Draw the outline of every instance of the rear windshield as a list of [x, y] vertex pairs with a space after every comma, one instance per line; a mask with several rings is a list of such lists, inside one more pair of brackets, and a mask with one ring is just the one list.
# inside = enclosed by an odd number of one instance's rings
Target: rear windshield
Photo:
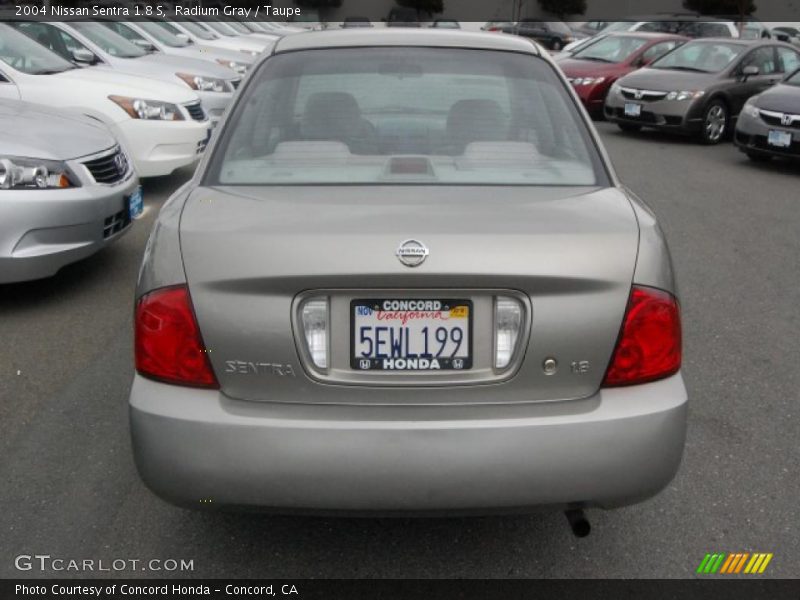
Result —
[[257, 71], [227, 123], [226, 130], [215, 150], [209, 177], [212, 184], [388, 184], [596, 185], [606, 179], [596, 148], [563, 83], [547, 63], [528, 54], [479, 50], [414, 48], [345, 48], [294, 52], [273, 56]]

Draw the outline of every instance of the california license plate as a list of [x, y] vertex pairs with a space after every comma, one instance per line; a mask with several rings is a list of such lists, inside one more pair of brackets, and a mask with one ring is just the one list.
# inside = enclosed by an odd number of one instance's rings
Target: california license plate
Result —
[[625, 103], [624, 108], [624, 112], [625, 116], [632, 117], [640, 117], [641, 113], [641, 105], [634, 103]]
[[790, 147], [792, 143], [792, 134], [788, 132], [776, 130], [770, 130], [768, 134], [768, 144], [773, 146], [780, 147]]
[[131, 219], [138, 219], [143, 213], [144, 204], [143, 203], [143, 194], [141, 186], [127, 198], [128, 211]]
[[355, 300], [351, 301], [351, 329], [352, 335], [351, 368], [356, 370], [411, 371], [466, 370], [472, 369], [472, 302], [468, 300], [450, 299], [389, 299]]

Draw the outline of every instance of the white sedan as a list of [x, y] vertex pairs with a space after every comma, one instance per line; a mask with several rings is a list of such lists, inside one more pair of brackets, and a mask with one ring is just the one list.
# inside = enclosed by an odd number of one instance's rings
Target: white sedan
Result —
[[245, 74], [254, 61], [254, 56], [235, 50], [210, 46], [195, 42], [173, 25], [165, 20], [156, 20], [124, 23], [111, 19], [101, 21], [110, 29], [134, 43], [143, 47], [150, 46], [160, 55], [171, 55], [211, 61], [224, 66], [234, 71], [237, 75], [241, 76]]
[[236, 51], [253, 58], [261, 54], [264, 50], [263, 45], [257, 40], [253, 40], [238, 36], [224, 36], [209, 29], [200, 23], [193, 21], [178, 21], [170, 20], [169, 24], [183, 34], [192, 42], [198, 45], [220, 49], [224, 49]]
[[100, 23], [71, 21], [67, 22], [31, 22], [16, 22], [13, 26], [66, 60], [91, 68], [110, 69], [119, 72], [156, 79], [190, 88], [199, 95], [204, 110], [211, 120], [212, 126], [218, 122], [231, 100], [241, 78], [228, 68], [200, 58], [199, 53], [193, 58], [148, 53]]
[[93, 117], [107, 125], [132, 159], [137, 172], [142, 177], [167, 175], [179, 168], [196, 162], [204, 149], [210, 133], [209, 121], [202, 108], [198, 95], [189, 88], [152, 79], [97, 69], [80, 69], [8, 25], [0, 22], [0, 97], [20, 100], [62, 108]]

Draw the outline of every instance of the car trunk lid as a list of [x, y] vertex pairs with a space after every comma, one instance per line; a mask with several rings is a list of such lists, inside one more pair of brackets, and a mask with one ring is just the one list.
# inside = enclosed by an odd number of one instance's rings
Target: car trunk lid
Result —
[[[265, 188], [234, 186], [196, 189], [187, 202], [181, 222], [181, 244], [189, 287], [203, 338], [224, 393], [233, 398], [263, 401], [357, 403], [428, 403], [521, 402], [585, 397], [597, 391], [619, 334], [634, 271], [638, 242], [638, 227], [630, 202], [620, 189], [576, 187], [290, 186]], [[525, 359], [496, 386], [471, 385], [490, 382], [464, 374], [424, 394], [408, 395], [408, 385], [421, 385], [417, 377], [393, 379], [390, 387], [354, 377], [319, 378], [304, 361], [298, 343], [304, 343], [292, 321], [298, 295], [314, 294], [316, 289], [335, 296], [342, 302], [367, 295], [404, 298], [423, 297], [428, 290], [436, 297], [477, 298], [488, 295], [517, 294], [525, 298], [530, 323], [519, 348]], [[422, 241], [431, 253], [420, 267], [408, 268], [394, 255], [400, 243], [410, 238]], [[332, 353], [349, 354], [350, 339], [330, 339]], [[559, 363], [556, 373], [545, 373], [541, 365], [550, 357]], [[473, 335], [492, 336], [490, 316]], [[348, 331], [342, 323], [330, 333]], [[339, 356], [339, 365], [350, 357]]]

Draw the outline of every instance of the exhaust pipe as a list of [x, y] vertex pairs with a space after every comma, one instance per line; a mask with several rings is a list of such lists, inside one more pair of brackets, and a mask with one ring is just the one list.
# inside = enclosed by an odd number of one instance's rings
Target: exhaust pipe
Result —
[[587, 518], [582, 509], [569, 509], [564, 512], [573, 534], [579, 538], [583, 538], [589, 535], [591, 531], [591, 526]]

